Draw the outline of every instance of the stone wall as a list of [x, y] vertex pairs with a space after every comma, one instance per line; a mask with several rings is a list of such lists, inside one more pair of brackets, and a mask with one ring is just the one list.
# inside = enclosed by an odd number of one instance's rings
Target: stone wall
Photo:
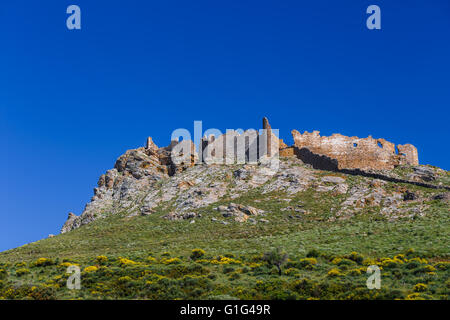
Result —
[[408, 144], [396, 146], [392, 143], [383, 139], [375, 139], [370, 136], [366, 138], [353, 137], [349, 137], [338, 134], [334, 134], [331, 136], [320, 136], [319, 131], [300, 133], [294, 129], [292, 133], [294, 141], [294, 150], [283, 152], [280, 155], [293, 153], [300, 158], [308, 158], [310, 162], [314, 162], [314, 159], [328, 165], [330, 170], [352, 169], [371, 170], [388, 170], [392, 169], [396, 166], [404, 164], [418, 165], [418, 156], [417, 149], [412, 145]]

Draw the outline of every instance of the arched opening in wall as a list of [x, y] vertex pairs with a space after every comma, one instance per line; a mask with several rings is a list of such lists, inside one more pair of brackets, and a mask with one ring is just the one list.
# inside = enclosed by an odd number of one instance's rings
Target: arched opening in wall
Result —
[[396, 145], [395, 147], [395, 152], [398, 156], [399, 152], [398, 148]]
[[380, 148], [384, 148], [383, 147], [382, 143], [378, 142], [377, 143]]
[[355, 148], [359, 145], [357, 143], [353, 143], [353, 147], [355, 147]]

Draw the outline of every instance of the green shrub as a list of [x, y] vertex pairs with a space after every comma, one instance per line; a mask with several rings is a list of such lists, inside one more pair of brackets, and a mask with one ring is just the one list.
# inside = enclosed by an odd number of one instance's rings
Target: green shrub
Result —
[[31, 292], [29, 293], [29, 297], [36, 300], [55, 300], [57, 296], [56, 295], [56, 291], [55, 287], [51, 286], [36, 286], [38, 287], [33, 287], [31, 288]]
[[307, 252], [306, 257], [313, 258], [317, 258], [321, 255], [320, 251], [319, 251], [315, 249], [312, 249]]
[[406, 269], [413, 269], [418, 268], [421, 264], [419, 262], [415, 261], [411, 261], [405, 264]]
[[235, 268], [231, 266], [223, 266], [223, 273], [225, 274], [230, 273], [235, 271]]
[[286, 275], [289, 276], [294, 276], [300, 273], [300, 269], [299, 271], [297, 268], [290, 268], [284, 271], [285, 276]]
[[300, 295], [308, 296], [312, 295], [313, 289], [315, 287], [316, 283], [309, 279], [305, 278], [303, 279], [296, 280], [290, 283], [290, 288], [296, 292], [302, 294]]
[[[355, 266], [356, 264], [356, 262], [352, 260], [345, 258], [338, 258], [339, 260], [338, 259], [337, 263], [333, 263], [345, 270], [346, 269], [349, 267]], [[336, 260], [335, 258], [333, 261], [334, 262], [336, 262]]]
[[359, 264], [363, 264], [362, 263], [364, 259], [363, 255], [360, 254], [356, 252], [351, 252], [350, 254], [345, 256], [345, 258], [353, 261]]
[[282, 248], [278, 248], [276, 249], [265, 253], [263, 259], [265, 261], [270, 265], [276, 267], [279, 275], [283, 274], [282, 273], [282, 267], [286, 262], [288, 259], [288, 254], [285, 252], [280, 249]]
[[238, 272], [232, 272], [231, 274], [230, 272], [229, 279], [232, 280], [236, 280], [242, 277], [241, 276]]

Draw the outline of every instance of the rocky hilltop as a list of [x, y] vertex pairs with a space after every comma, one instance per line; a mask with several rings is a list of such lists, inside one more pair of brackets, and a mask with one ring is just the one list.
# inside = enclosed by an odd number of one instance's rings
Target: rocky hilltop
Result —
[[[232, 221], [242, 223], [270, 223], [270, 214], [252, 206], [245, 206], [231, 201], [256, 188], [263, 194], [279, 191], [283, 192], [286, 205], [283, 209], [293, 219], [300, 219], [310, 213], [300, 206], [292, 207], [288, 203], [299, 192], [310, 190], [319, 193], [330, 193], [341, 198], [339, 205], [333, 208], [329, 220], [348, 219], [364, 209], [372, 208], [391, 220], [407, 217], [423, 216], [427, 213], [427, 200], [437, 199], [448, 202], [450, 179], [449, 172], [435, 167], [419, 165], [417, 148], [409, 144], [397, 146], [383, 139], [348, 137], [337, 134], [327, 137], [320, 137], [318, 132], [300, 134], [297, 130], [293, 130], [294, 145], [288, 146], [273, 133], [268, 120], [263, 118], [263, 132], [257, 134], [229, 132], [219, 137], [205, 137], [201, 142], [201, 150], [197, 150], [190, 140], [173, 141], [166, 147], [159, 147], [148, 137], [146, 147], [129, 150], [118, 158], [113, 168], [100, 177], [92, 198], [79, 217], [71, 212], [60, 233], [65, 233], [98, 219], [125, 212], [128, 218], [140, 215], [149, 215], [159, 210], [169, 212], [162, 217], [169, 220], [190, 219], [193, 224], [198, 219], [209, 219], [196, 211], [224, 198], [231, 199], [228, 205], [215, 207], [224, 219], [208, 218], [226, 225]], [[238, 161], [236, 142], [240, 136], [245, 136], [245, 156], [243, 161]], [[425, 191], [410, 191], [408, 185], [416, 185], [435, 190], [432, 194]], [[260, 146], [255, 159], [251, 159], [249, 152], [253, 144]]]

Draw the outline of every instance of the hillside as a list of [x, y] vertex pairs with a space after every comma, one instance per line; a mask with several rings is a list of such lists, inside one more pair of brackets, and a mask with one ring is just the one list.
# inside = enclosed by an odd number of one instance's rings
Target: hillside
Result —
[[[366, 177], [313, 169], [296, 158], [282, 158], [278, 172], [269, 174], [265, 165], [198, 165], [187, 168], [178, 174], [157, 180], [152, 188], [134, 188], [127, 200], [112, 204], [112, 211], [99, 210], [92, 221], [69, 232], [1, 253], [0, 258], [3, 277], [0, 294], [4, 298], [152, 298], [265, 298], [448, 298], [449, 193], [443, 189], [428, 188], [408, 183], [395, 183]], [[377, 293], [365, 288], [367, 264], [377, 264], [383, 267], [383, 283], [388, 285]], [[433, 182], [448, 185], [449, 173], [429, 166], [421, 166], [419, 170], [407, 166], [396, 168], [394, 174], [400, 177], [424, 170], [433, 175]], [[69, 264], [81, 265], [83, 283], [82, 290], [69, 290], [64, 286], [68, 275], [64, 271]], [[275, 267], [263, 259], [263, 255], [279, 248], [289, 256], [280, 276]], [[147, 211], [149, 194], [154, 194], [164, 199]], [[422, 293], [413, 288], [423, 282], [428, 289]], [[191, 252], [196, 248], [204, 250], [198, 256]]]
[[[293, 130], [294, 146], [287, 146], [272, 130], [268, 120], [264, 118], [262, 132], [230, 132], [218, 137], [205, 137], [201, 142], [202, 152], [196, 153], [194, 144], [188, 140], [174, 140], [166, 147], [157, 147], [149, 137], [146, 146], [128, 151], [118, 158], [113, 168], [99, 178], [94, 195], [80, 215], [70, 214], [59, 235], [0, 253], [0, 299], [9, 299], [333, 299], [448, 299], [450, 284], [449, 224], [450, 173], [436, 167], [419, 165], [417, 149], [411, 144], [396, 145], [383, 139], [348, 137], [337, 134], [322, 138], [317, 131], [302, 134]], [[368, 266], [380, 267], [382, 284], [380, 290], [369, 290], [366, 285]], [[69, 290], [66, 285], [73, 265], [81, 271], [81, 290]]]

